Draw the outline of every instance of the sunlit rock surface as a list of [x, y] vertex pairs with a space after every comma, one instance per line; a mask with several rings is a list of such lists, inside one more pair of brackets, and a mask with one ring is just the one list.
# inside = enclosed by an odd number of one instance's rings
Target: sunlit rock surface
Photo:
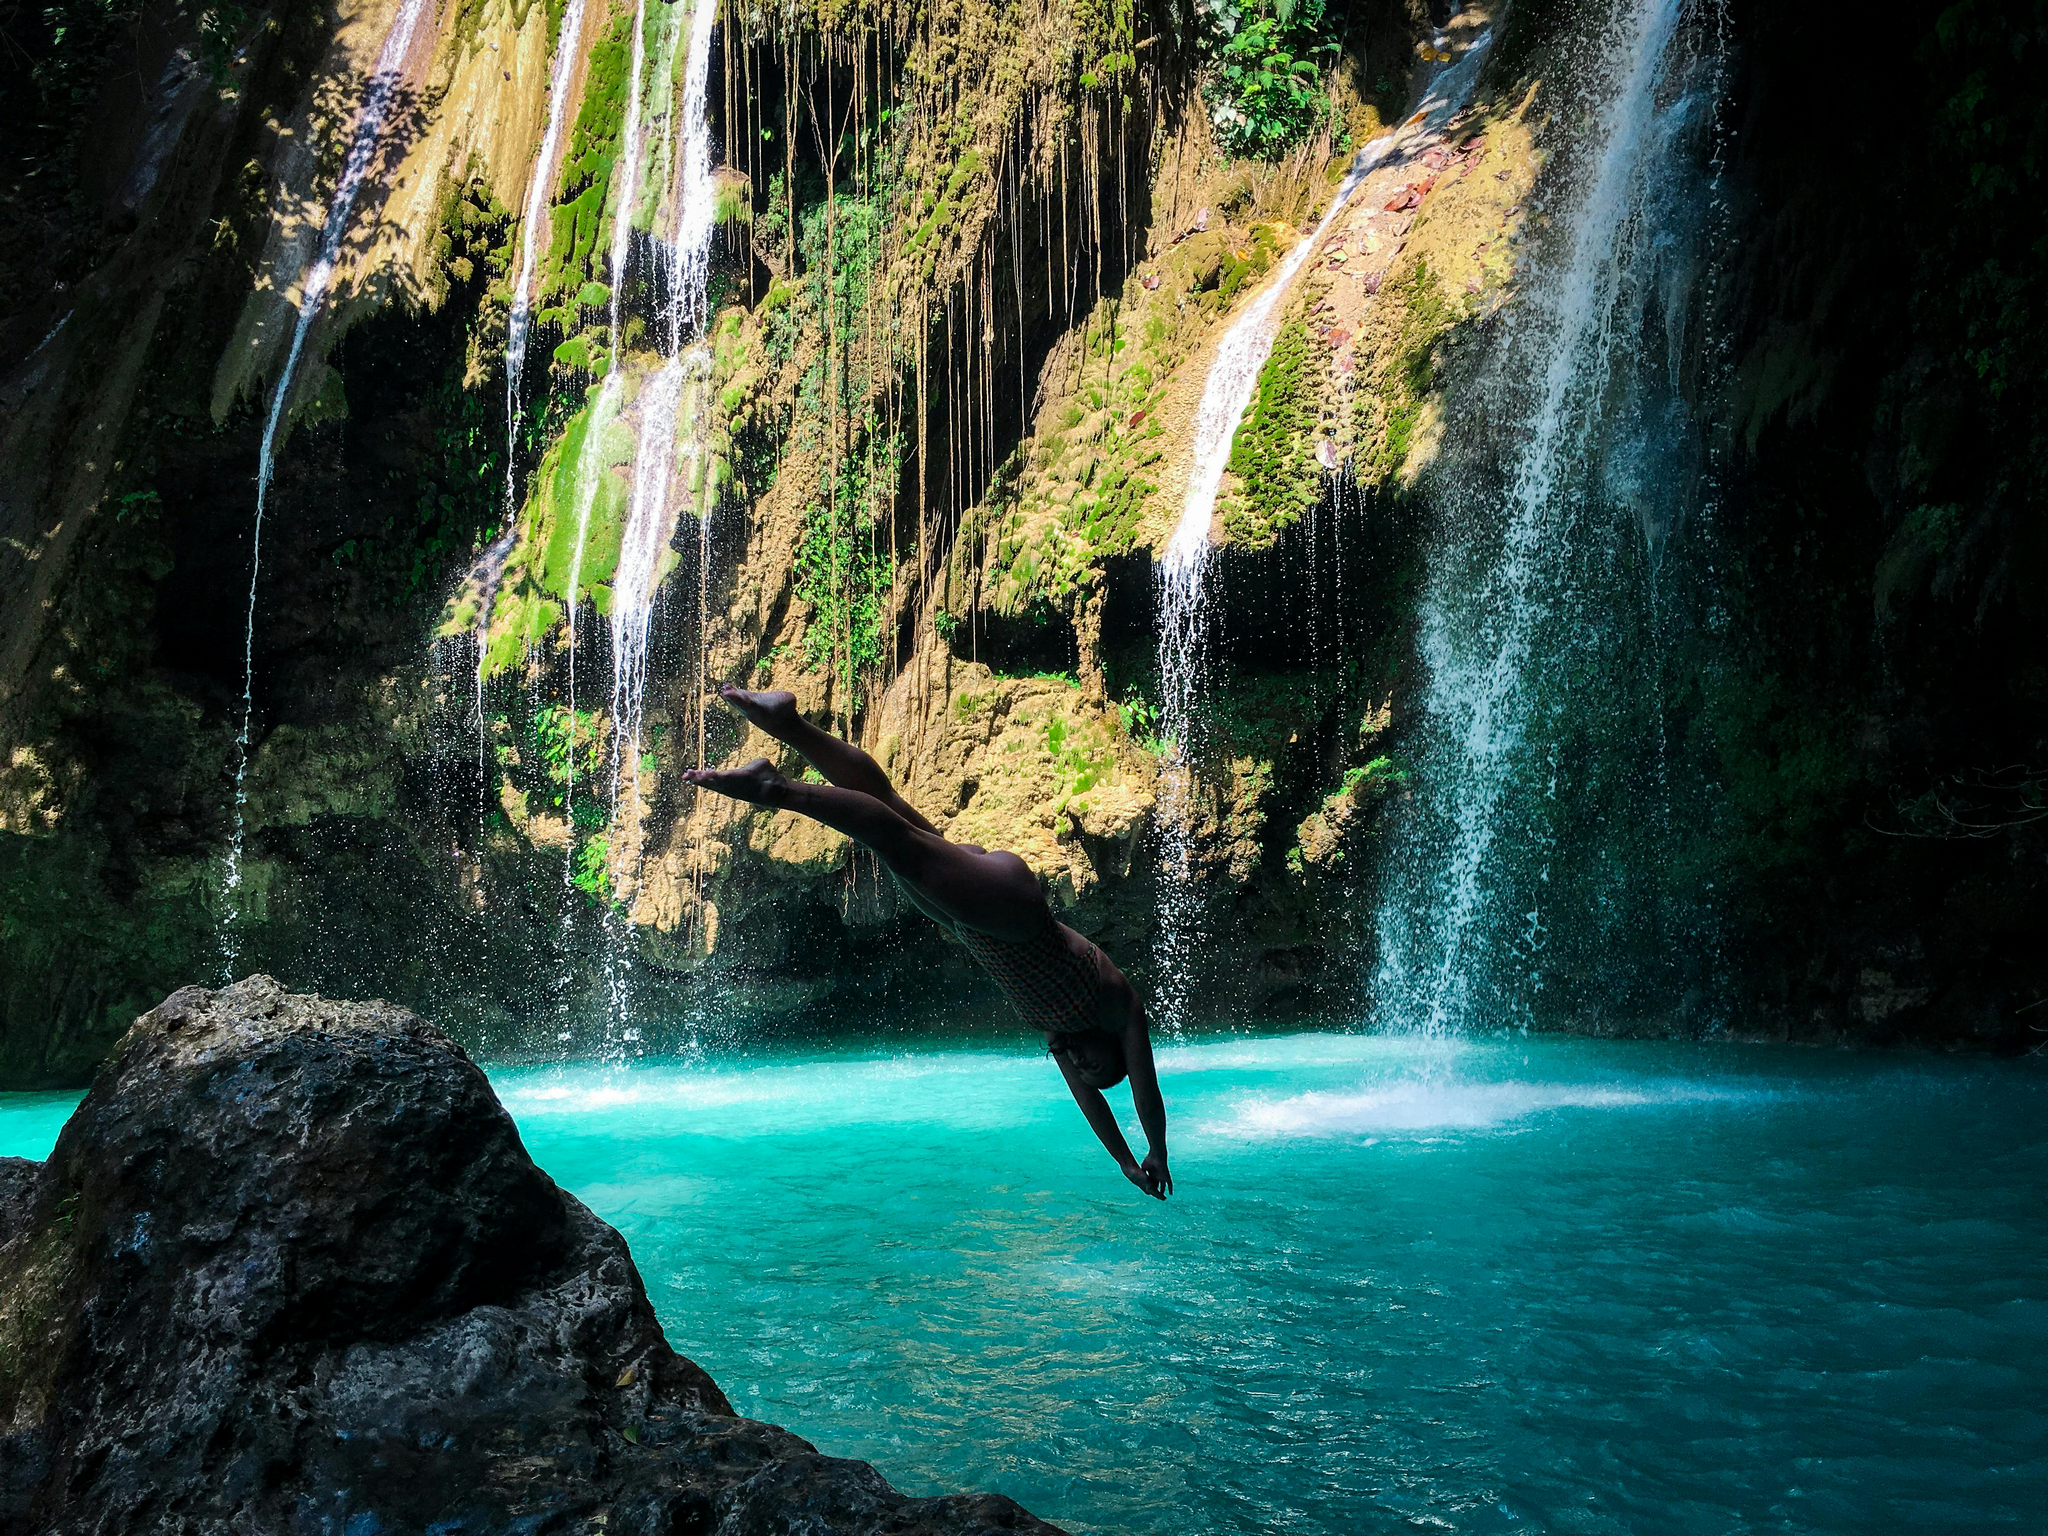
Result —
[[188, 987], [136, 1022], [43, 1164], [0, 1160], [0, 1519], [7, 1531], [492, 1531], [965, 1533], [1054, 1529], [994, 1496], [905, 1499], [865, 1463], [827, 1458], [782, 1429], [737, 1418], [717, 1385], [666, 1343], [622, 1238], [534, 1166], [480, 1070], [441, 1032], [400, 1007], [291, 995], [262, 975], [217, 992]]

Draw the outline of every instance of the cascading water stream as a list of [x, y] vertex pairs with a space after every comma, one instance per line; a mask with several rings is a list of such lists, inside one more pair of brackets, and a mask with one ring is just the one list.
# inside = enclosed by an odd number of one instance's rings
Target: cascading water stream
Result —
[[[1427, 666], [1421, 805], [1408, 820], [1380, 916], [1381, 952], [1373, 991], [1382, 1021], [1431, 1033], [1523, 1015], [1541, 985], [1546, 905], [1555, 902], [1548, 810], [1565, 793], [1557, 744], [1531, 739], [1535, 725], [1608, 730], [1611, 757], [1636, 735], [1663, 742], [1663, 700], [1651, 696], [1588, 728], [1601, 697], [1573, 678], [1614, 673], [1613, 662], [1588, 664], [1586, 634], [1620, 629], [1630, 608], [1649, 602], [1649, 645], [1658, 644], [1654, 587], [1688, 468], [1676, 389], [1678, 344], [1686, 333], [1685, 290], [1696, 209], [1712, 198], [1668, 195], [1704, 93], [1687, 90], [1681, 26], [1688, 0], [1630, 0], [1604, 29], [1605, 57], [1583, 66], [1578, 145], [1562, 179], [1575, 187], [1493, 366], [1492, 432], [1510, 425], [1511, 460], [1497, 473], [1451, 460], [1431, 490], [1444, 526], [1421, 613], [1421, 647]], [[1634, 507], [1643, 540], [1629, 549], [1614, 543], [1619, 519], [1594, 516], [1603, 507]], [[1637, 343], [1662, 326], [1667, 356], [1640, 356]]]
[[366, 88], [349, 148], [334, 190], [314, 264], [306, 274], [289, 350], [273, 395], [260, 442], [251, 575], [245, 621], [244, 711], [238, 735], [233, 828], [224, 880], [221, 943], [224, 974], [231, 975], [238, 956], [230, 904], [241, 883], [246, 824], [249, 747], [253, 724], [253, 648], [257, 594], [261, 567], [261, 538], [277, 437], [307, 337], [324, 304], [340, 255], [352, 210], [405, 74], [406, 59], [427, 0], [405, 0], [386, 36]]
[[693, 12], [682, 109], [677, 126], [681, 152], [675, 170], [673, 201], [675, 223], [671, 261], [671, 297], [667, 315], [669, 354], [680, 352], [687, 329], [702, 327], [706, 320], [711, 241], [716, 217], [716, 185], [712, 164], [713, 148], [707, 102], [711, 44], [715, 31], [717, 7], [702, 0]]
[[498, 582], [518, 540], [516, 485], [519, 429], [524, 415], [520, 400], [524, 363], [531, 326], [532, 283], [538, 258], [539, 229], [548, 212], [555, 159], [559, 147], [582, 28], [584, 0], [570, 0], [560, 23], [550, 72], [547, 123], [530, 178], [521, 221], [520, 263], [512, 294], [506, 346], [506, 470], [504, 490], [504, 529], [478, 560], [479, 609], [475, 625], [475, 657], [473, 699], [479, 778], [487, 771], [488, 727], [485, 710], [485, 688], [491, 616]]
[[716, 197], [707, 96], [716, 7], [711, 0], [700, 0], [692, 14], [681, 101], [674, 126], [679, 149], [671, 193], [674, 239], [668, 259], [670, 281], [662, 322], [666, 361], [642, 391], [634, 479], [610, 608], [613, 669], [612, 699], [613, 839], [630, 847], [630, 857], [615, 862], [615, 874], [630, 882], [637, 870], [639, 783], [647, 649], [655, 586], [675, 527], [677, 504], [671, 492], [680, 419], [690, 438], [691, 473], [706, 482], [708, 516], [710, 470], [701, 439], [702, 384], [709, 376], [710, 353], [702, 344], [684, 346], [684, 338], [703, 325]]
[[[610, 285], [606, 388], [595, 418], [604, 418], [603, 404], [614, 399], [623, 373], [621, 309], [641, 170], [643, 77], [645, 68], [646, 0], [636, 3], [630, 60], [628, 105], [623, 130], [609, 268]], [[591, 478], [588, 493], [579, 496], [579, 526], [569, 588], [569, 681], [570, 723], [574, 731], [576, 591], [595, 482]], [[673, 414], [673, 390], [664, 390], [658, 382], [642, 399], [643, 411]], [[619, 788], [618, 691], [615, 676], [612, 742], [612, 799], [616, 808]], [[631, 508], [635, 510], [647, 494], [648, 462], [637, 454]], [[629, 574], [627, 567], [637, 553], [623, 544], [614, 583]], [[569, 838], [564, 880], [574, 879], [574, 837]], [[619, 984], [614, 976], [610, 989], [615, 1013], [619, 1005]], [[573, 795], [573, 751], [571, 755], [571, 790]], [[665, 479], [666, 461], [658, 472]]]
[[1162, 888], [1159, 922], [1164, 1015], [1176, 1031], [1185, 1023], [1190, 953], [1196, 939], [1196, 877], [1192, 866], [1195, 780], [1192, 763], [1202, 676], [1206, 610], [1204, 582], [1211, 551], [1209, 532], [1219, 491], [1239, 426], [1273, 346], [1279, 311], [1300, 272], [1362, 183], [1382, 164], [1433, 138], [1466, 101], [1492, 37], [1490, 31], [1475, 38], [1458, 61], [1441, 71], [1408, 123], [1362, 147], [1317, 227], [1296, 243], [1265, 288], [1223, 336], [1207, 376], [1194, 423], [1193, 460], [1181, 514], [1158, 566], [1160, 715], [1167, 751], [1162, 766], [1160, 810]]
[[668, 490], [674, 464], [675, 424], [687, 376], [682, 359], [669, 359], [642, 389], [639, 402], [643, 420], [626, 523], [613, 584], [611, 619], [613, 662], [612, 697], [612, 774], [615, 830], [631, 805], [636, 843], [641, 725], [653, 591], [673, 527]]
[[514, 513], [517, 435], [523, 412], [519, 399], [531, 319], [532, 287], [538, 256], [539, 233], [550, 207], [555, 161], [570, 102], [572, 80], [582, 31], [584, 0], [569, 0], [558, 30], [554, 59], [551, 63], [547, 125], [535, 161], [522, 214], [520, 260], [508, 322], [506, 360], [507, 392], [507, 437], [506, 511], [508, 522]]
[[[709, 378], [710, 350], [701, 344], [684, 347], [684, 337], [703, 325], [717, 188], [712, 173], [708, 97], [709, 63], [717, 10], [714, 0], [699, 0], [692, 12], [682, 91], [671, 125], [679, 146], [671, 189], [674, 242], [668, 257], [669, 281], [662, 321], [665, 361], [638, 394], [639, 430], [633, 458], [633, 477], [609, 608], [612, 662], [610, 726], [611, 810], [606, 853], [614, 893], [637, 887], [641, 845], [641, 774], [648, 645], [655, 591], [676, 522], [675, 480], [679, 414], [687, 420], [693, 473], [705, 483], [707, 519], [713, 483], [702, 440], [703, 384]], [[615, 218], [612, 263], [612, 369], [606, 385], [622, 377], [620, 307], [640, 174], [640, 34], [636, 31], [635, 68], [623, 180]], [[611, 1014], [619, 1021], [626, 1011], [624, 961], [617, 943], [606, 943]], [[579, 568], [590, 504], [583, 498], [574, 561]], [[574, 580], [572, 574], [570, 634], [571, 688], [574, 675]]]
[[535, 160], [522, 213], [519, 268], [512, 293], [506, 347], [507, 428], [504, 508], [505, 530], [484, 559], [491, 574], [485, 578], [476, 630], [477, 657], [475, 698], [481, 764], [485, 737], [483, 689], [495, 578], [516, 543], [516, 484], [519, 429], [524, 415], [520, 399], [524, 364], [531, 325], [532, 284], [538, 257], [539, 231], [549, 209], [555, 161], [566, 116], [582, 28], [584, 0], [569, 0], [558, 29], [554, 56], [550, 69], [547, 124]]

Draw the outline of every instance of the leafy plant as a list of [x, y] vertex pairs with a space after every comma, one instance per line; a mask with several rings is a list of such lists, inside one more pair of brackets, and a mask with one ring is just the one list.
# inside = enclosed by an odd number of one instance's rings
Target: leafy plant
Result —
[[1328, 121], [1330, 108], [1323, 80], [1341, 46], [1336, 39], [1324, 35], [1326, 0], [1263, 0], [1243, 9], [1233, 0], [1205, 0], [1207, 26], [1199, 49], [1208, 62], [1212, 121], [1225, 150], [1235, 156], [1273, 160], [1310, 137]]
[[239, 40], [248, 27], [250, 13], [245, 5], [228, 2], [205, 5], [198, 12], [196, 18], [200, 57], [217, 89], [229, 83]]
[[1396, 766], [1392, 758], [1383, 755], [1375, 757], [1365, 764], [1352, 767], [1344, 775], [1342, 792], [1356, 799], [1372, 796], [1382, 796], [1394, 789], [1405, 786], [1410, 780], [1409, 770]]
[[1060, 805], [1065, 804], [1086, 793], [1104, 780], [1113, 767], [1113, 758], [1106, 742], [1089, 740], [1072, 728], [1063, 715], [1048, 715], [1045, 726], [1045, 745], [1062, 786]]
[[587, 838], [577, 852], [572, 882], [577, 888], [596, 901], [602, 902], [613, 896], [609, 862], [609, 840], [606, 836], [597, 835]]
[[1116, 707], [1126, 735], [1134, 744], [1154, 755], [1163, 754], [1168, 744], [1160, 732], [1159, 710], [1156, 701], [1133, 689]]
[[854, 344], [869, 306], [870, 283], [879, 271], [881, 212], [887, 189], [878, 187], [867, 197], [840, 197], [801, 210], [798, 227], [807, 266], [801, 285], [807, 326], [825, 344], [800, 384], [798, 415], [823, 449], [821, 472], [806, 509], [796, 557], [797, 595], [813, 609], [805, 640], [805, 664], [832, 677], [838, 707], [849, 719], [860, 707], [863, 681], [881, 669], [892, 571], [889, 532], [900, 468], [901, 435], [885, 428], [873, 409], [875, 351]]
[[863, 450], [841, 460], [836, 477], [807, 509], [796, 554], [796, 595], [812, 607], [812, 621], [804, 636], [806, 667], [827, 671], [844, 693], [848, 712], [858, 709], [861, 679], [882, 667], [887, 598], [891, 575], [884, 520], [898, 462], [897, 439], [862, 432]]
[[565, 704], [550, 704], [536, 713], [532, 724], [535, 746], [548, 781], [566, 788], [573, 783], [593, 783], [604, 760], [599, 743], [598, 712], [571, 709]]

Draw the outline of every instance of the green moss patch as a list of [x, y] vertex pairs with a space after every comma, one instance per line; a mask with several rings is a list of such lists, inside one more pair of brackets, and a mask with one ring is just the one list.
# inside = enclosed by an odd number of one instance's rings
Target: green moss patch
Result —
[[1322, 475], [1311, 446], [1320, 415], [1317, 381], [1323, 373], [1326, 349], [1313, 339], [1299, 316], [1283, 326], [1259, 379], [1252, 404], [1238, 427], [1227, 467], [1237, 484], [1221, 510], [1231, 540], [1254, 549], [1270, 547], [1280, 531], [1296, 523], [1312, 509], [1322, 492]]

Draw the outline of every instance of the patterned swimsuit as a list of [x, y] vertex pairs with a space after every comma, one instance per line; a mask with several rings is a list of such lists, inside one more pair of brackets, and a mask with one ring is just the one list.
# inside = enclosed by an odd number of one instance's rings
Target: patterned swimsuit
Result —
[[1100, 999], [1103, 986], [1100, 951], [1090, 942], [1083, 953], [1076, 953], [1048, 911], [1044, 925], [1032, 938], [1010, 942], [958, 925], [955, 934], [992, 977], [1027, 1024], [1051, 1034], [1100, 1029]]

